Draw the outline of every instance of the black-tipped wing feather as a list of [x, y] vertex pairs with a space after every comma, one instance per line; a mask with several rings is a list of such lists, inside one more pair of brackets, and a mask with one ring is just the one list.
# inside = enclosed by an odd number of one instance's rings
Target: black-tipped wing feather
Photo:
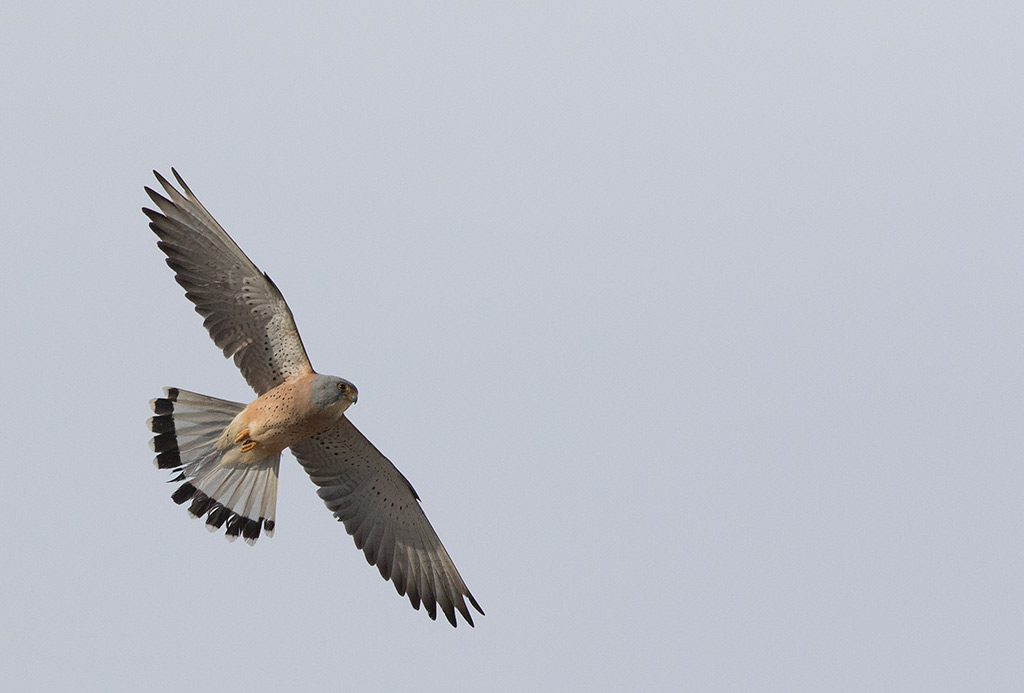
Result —
[[356, 547], [363, 550], [369, 563], [377, 566], [382, 576], [392, 581], [400, 594], [407, 595], [415, 609], [423, 604], [431, 618], [435, 619], [438, 605], [452, 626], [456, 625], [456, 609], [471, 626], [473, 621], [465, 599], [482, 614], [482, 610], [467, 588], [446, 550], [421, 509], [416, 493], [407, 479], [344, 417], [336, 427], [320, 435], [305, 439], [290, 448], [318, 488], [318, 494], [355, 540]]
[[154, 172], [167, 197], [147, 188], [147, 192], [160, 211], [142, 209], [151, 221], [150, 226], [160, 239], [158, 246], [167, 256], [167, 264], [174, 270], [177, 280], [204, 319], [204, 323], [214, 341], [227, 357], [232, 357], [248, 383], [260, 394], [270, 390], [289, 376], [310, 372], [311, 367], [289, 309], [281, 293], [270, 279], [255, 266], [202, 205], [177, 173], [171, 169], [183, 192], [179, 191], [158, 173]]

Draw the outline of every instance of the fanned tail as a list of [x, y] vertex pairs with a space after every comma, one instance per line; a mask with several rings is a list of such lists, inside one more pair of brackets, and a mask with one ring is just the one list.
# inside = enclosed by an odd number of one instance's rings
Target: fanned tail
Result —
[[206, 527], [212, 532], [226, 525], [226, 536], [231, 541], [241, 535], [248, 544], [254, 544], [263, 529], [268, 536], [272, 536], [275, 524], [276, 501], [280, 453], [244, 463], [226, 461], [223, 456], [232, 448], [232, 441], [222, 441], [222, 434], [235, 417], [245, 408], [244, 404], [219, 399], [175, 388], [164, 388], [164, 397], [151, 400], [150, 405], [155, 415], [148, 420], [150, 430], [155, 434], [151, 442], [157, 468], [178, 472], [171, 482], [185, 481], [170, 497], [179, 505], [191, 500], [188, 511], [192, 517], [206, 516]]

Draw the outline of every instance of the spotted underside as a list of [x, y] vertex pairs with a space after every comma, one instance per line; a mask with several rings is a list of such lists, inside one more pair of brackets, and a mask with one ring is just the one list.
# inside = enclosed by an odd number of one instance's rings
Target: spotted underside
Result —
[[187, 298], [194, 304], [213, 340], [227, 358], [231, 356], [247, 381], [259, 395], [267, 392], [290, 376], [313, 372], [289, 308], [281, 293], [269, 277], [256, 267], [201, 204], [176, 172], [175, 176], [183, 192], [179, 191], [157, 172], [156, 176], [168, 197], [146, 188], [147, 193], [160, 211], [142, 209], [151, 220], [150, 227], [160, 239], [158, 246], [164, 253], [178, 283], [185, 289]]

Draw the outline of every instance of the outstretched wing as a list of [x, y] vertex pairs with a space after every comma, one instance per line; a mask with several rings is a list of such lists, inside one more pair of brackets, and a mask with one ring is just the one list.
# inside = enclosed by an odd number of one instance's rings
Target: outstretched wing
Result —
[[364, 551], [368, 563], [377, 566], [382, 576], [393, 582], [399, 594], [407, 595], [414, 608], [418, 610], [422, 601], [431, 619], [436, 619], [437, 604], [451, 624], [457, 627], [455, 609], [472, 627], [473, 621], [464, 597], [483, 615], [482, 610], [466, 586], [450, 557], [422, 510], [413, 487], [390, 461], [371, 444], [345, 417], [336, 426], [324, 433], [302, 440], [290, 448], [318, 488], [318, 494], [353, 537], [357, 548]]
[[268, 391], [290, 376], [313, 372], [289, 308], [282, 294], [268, 276], [257, 268], [202, 205], [176, 171], [171, 170], [183, 192], [179, 191], [158, 172], [153, 172], [168, 197], [164, 197], [147, 187], [146, 191], [160, 212], [145, 208], [143, 212], [151, 219], [150, 227], [160, 239], [158, 246], [167, 256], [167, 264], [174, 270], [177, 282], [185, 289], [187, 298], [193, 302], [213, 340], [226, 357], [232, 357], [248, 383], [259, 395]]

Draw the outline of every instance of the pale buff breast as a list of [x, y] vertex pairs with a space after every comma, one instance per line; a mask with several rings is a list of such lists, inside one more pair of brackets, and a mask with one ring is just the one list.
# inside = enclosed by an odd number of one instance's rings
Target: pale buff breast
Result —
[[225, 433], [226, 442], [239, 444], [245, 448], [247, 442], [256, 443], [255, 449], [251, 444], [248, 448], [263, 455], [277, 453], [301, 439], [321, 432], [334, 423], [334, 416], [311, 405], [309, 393], [314, 374], [305, 374], [288, 379], [280, 385], [265, 393], [251, 403], [239, 414]]

